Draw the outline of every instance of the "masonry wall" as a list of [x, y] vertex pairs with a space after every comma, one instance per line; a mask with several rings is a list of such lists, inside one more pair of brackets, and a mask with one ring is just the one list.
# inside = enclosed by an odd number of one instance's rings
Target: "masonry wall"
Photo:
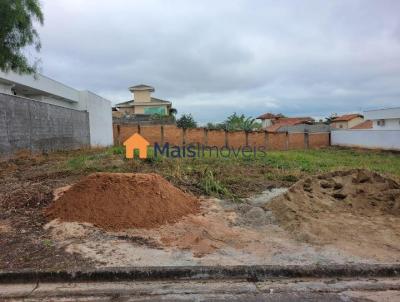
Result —
[[396, 150], [400, 150], [400, 130], [385, 130], [363, 129], [353, 129], [351, 130], [340, 130], [332, 131], [332, 145], [364, 148], [379, 149]]
[[319, 148], [329, 146], [330, 142], [330, 136], [329, 132], [312, 133], [305, 132], [293, 133], [270, 133], [263, 131], [256, 131], [248, 133], [242, 131], [226, 132], [222, 130], [208, 130], [203, 128], [199, 128], [183, 130], [173, 125], [149, 125], [143, 126], [128, 124], [113, 124], [114, 145], [120, 145], [134, 133], [139, 133], [152, 144], [156, 143], [169, 143], [170, 145], [197, 144], [212, 146], [216, 146], [220, 148], [226, 146], [236, 148], [247, 146], [257, 147], [262, 146], [269, 150], [283, 150], [296, 149]]
[[19, 150], [29, 150], [33, 152], [75, 149], [90, 145], [89, 122], [89, 117], [87, 112], [74, 110], [29, 99], [0, 93], [0, 155], [9, 155]]
[[90, 142], [91, 146], [110, 146], [113, 144], [112, 117], [111, 102], [89, 91], [80, 91], [80, 100], [79, 109], [87, 111], [89, 115]]

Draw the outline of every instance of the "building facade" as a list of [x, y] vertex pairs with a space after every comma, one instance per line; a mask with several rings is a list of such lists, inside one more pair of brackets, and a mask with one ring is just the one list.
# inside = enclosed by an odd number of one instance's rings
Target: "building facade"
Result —
[[395, 108], [390, 108], [374, 110], [365, 111], [364, 114], [365, 118], [372, 121], [372, 129], [377, 130], [400, 130], [400, 106]]
[[88, 112], [89, 120], [90, 146], [106, 146], [113, 144], [111, 101], [108, 100], [90, 91], [80, 91], [45, 76], [39, 74], [35, 76], [29, 75], [21, 75], [12, 72], [6, 73], [0, 71], [0, 93], [16, 96], [75, 110]]
[[132, 94], [132, 100], [125, 102], [117, 104], [115, 106], [116, 111], [123, 115], [152, 115], [156, 114], [161, 115], [170, 115], [171, 106], [172, 106], [171, 102], [153, 97], [150, 95], [156, 90], [152, 87], [147, 85], [137, 85], [129, 88]]
[[348, 114], [340, 116], [339, 116], [333, 119], [330, 125], [332, 129], [350, 129], [364, 122], [364, 120], [363, 115], [359, 114]]

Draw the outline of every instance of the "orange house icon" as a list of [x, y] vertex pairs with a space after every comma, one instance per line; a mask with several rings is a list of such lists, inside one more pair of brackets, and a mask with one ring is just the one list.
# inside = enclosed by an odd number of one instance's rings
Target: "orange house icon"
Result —
[[124, 141], [123, 145], [125, 146], [126, 150], [126, 158], [134, 158], [134, 150], [137, 149], [139, 150], [139, 158], [143, 159], [147, 158], [147, 147], [151, 144], [139, 134], [135, 133], [125, 141]]

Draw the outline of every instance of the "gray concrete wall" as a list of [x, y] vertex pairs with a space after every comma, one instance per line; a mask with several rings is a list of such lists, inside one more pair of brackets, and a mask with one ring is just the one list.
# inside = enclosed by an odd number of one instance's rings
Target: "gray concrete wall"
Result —
[[89, 123], [89, 117], [87, 112], [74, 110], [29, 99], [0, 93], [0, 155], [9, 155], [19, 150], [46, 151], [60, 150], [81, 148], [90, 144]]
[[313, 133], [328, 132], [332, 131], [330, 125], [327, 125], [322, 123], [318, 123], [318, 124], [309, 125], [305, 124], [296, 125], [292, 126], [284, 126], [280, 128], [279, 128], [277, 132], [281, 132], [300, 133], [306, 132]]

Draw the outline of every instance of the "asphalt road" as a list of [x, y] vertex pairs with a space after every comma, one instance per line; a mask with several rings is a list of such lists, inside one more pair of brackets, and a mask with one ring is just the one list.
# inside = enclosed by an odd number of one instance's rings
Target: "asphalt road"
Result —
[[245, 280], [168, 281], [149, 281], [109, 282], [93, 282], [18, 284], [0, 284], [0, 301], [86, 301], [210, 301], [314, 301], [400, 301], [400, 279], [388, 278], [374, 279], [279, 279], [260, 282], [249, 282]]

